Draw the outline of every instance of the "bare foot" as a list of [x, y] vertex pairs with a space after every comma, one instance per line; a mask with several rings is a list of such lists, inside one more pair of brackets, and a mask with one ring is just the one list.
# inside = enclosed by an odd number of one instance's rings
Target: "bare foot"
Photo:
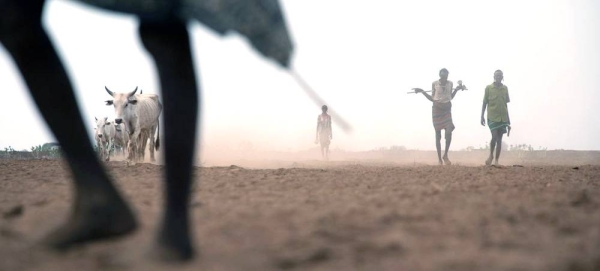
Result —
[[486, 163], [485, 161], [486, 166], [490, 166], [492, 162], [493, 158], [491, 157], [489, 157], [486, 161]]
[[47, 236], [42, 243], [52, 248], [61, 250], [70, 248], [74, 245], [101, 239], [105, 239], [122, 236], [132, 232], [137, 228], [137, 224], [130, 208], [119, 197], [110, 199], [94, 199], [92, 195], [90, 198], [80, 199], [81, 203], [75, 208], [74, 212], [65, 224], [61, 226]]
[[151, 250], [149, 255], [150, 259], [162, 262], [170, 263], [181, 262], [185, 262], [189, 261], [193, 259], [194, 255], [193, 249], [190, 247], [185, 248], [183, 247], [178, 247], [173, 245], [163, 244], [156, 244]]
[[494, 165], [495, 166], [499, 166], [499, 164], [498, 160], [495, 160]]
[[443, 165], [443, 161], [441, 160], [440, 159], [438, 163], [440, 164], [438, 165]]
[[447, 156], [444, 156], [443, 159], [445, 164], [447, 165], [451, 165], [452, 164], [450, 160], [449, 160]]
[[151, 255], [153, 259], [157, 259], [164, 262], [182, 262], [191, 260], [194, 256], [194, 250], [192, 247], [187, 229], [183, 222], [176, 222], [172, 220], [167, 222], [167, 225], [163, 227], [159, 234], [156, 246], [154, 247]]

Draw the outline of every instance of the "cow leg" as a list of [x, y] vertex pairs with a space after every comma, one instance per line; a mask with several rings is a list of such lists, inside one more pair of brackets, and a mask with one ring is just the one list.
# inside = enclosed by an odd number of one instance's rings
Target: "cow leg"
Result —
[[125, 157], [127, 156], [125, 155], [128, 155], [127, 149], [129, 142], [129, 136], [127, 133], [127, 135], [123, 140], [122, 147], [121, 145], [122, 149], [122, 156]]
[[138, 159], [139, 149], [139, 140], [140, 133], [139, 126], [135, 127], [135, 131], [131, 136], [131, 140], [130, 140], [128, 148], [129, 156], [127, 163], [129, 165], [135, 165]]
[[146, 143], [147, 138], [145, 130], [140, 130], [138, 137], [138, 140], [136, 146], [136, 161], [139, 162], [144, 162], [145, 160], [145, 155], [144, 151]]
[[117, 157], [120, 155], [120, 144], [118, 139], [115, 139], [113, 144], [114, 146], [114, 156]]
[[108, 143], [106, 142], [104, 142], [103, 145], [104, 146], [103, 151], [104, 149], [103, 156], [103, 161], [107, 161], [108, 155], [107, 156], [108, 152]]
[[102, 158], [102, 154], [103, 156], [102, 150], [103, 152], [102, 143], [100, 140], [95, 141], [97, 142], [97, 155], [101, 156], [100, 157], [101, 160]]
[[59, 249], [70, 247], [74, 244], [127, 234], [136, 228], [135, 216], [112, 184], [108, 175], [93, 150], [67, 74], [53, 46], [41, 24], [41, 17], [44, 1], [40, 0], [23, 1], [19, 0], [0, 0], [0, 41], [11, 55], [20, 71], [33, 99], [41, 114], [61, 146], [74, 180], [74, 201], [67, 222], [54, 231], [44, 240], [46, 244]]
[[104, 146], [104, 161], [108, 161], [109, 160], [110, 146], [108, 141], [107, 140], [104, 144], [105, 148]]
[[147, 146], [148, 138], [148, 132], [147, 130], [143, 130], [141, 133], [140, 138], [141, 136], [141, 142], [139, 151], [140, 155], [140, 161], [143, 162], [145, 161], [145, 151]]
[[149, 143], [150, 160], [151, 162], [155, 162], [155, 154], [154, 150], [155, 146], [155, 138], [156, 126], [152, 126], [149, 132]]
[[118, 151], [119, 157], [123, 157], [124, 153], [124, 148], [125, 144], [122, 138], [120, 141], [119, 139], [118, 146]]
[[102, 149], [101, 156], [101, 160], [104, 161], [106, 156], [106, 146], [105, 142], [102, 142]]
[[163, 117], [164, 121], [165, 141], [166, 185], [165, 206], [161, 227], [158, 234], [158, 249], [164, 260], [187, 260], [193, 258], [193, 250], [190, 239], [189, 218], [188, 206], [190, 197], [190, 189], [192, 181], [192, 168], [195, 146], [197, 113], [198, 109], [198, 96], [189, 38], [185, 23], [177, 21], [161, 22], [151, 22], [141, 21], [139, 31], [144, 46], [153, 57], [159, 74], [164, 107]]
[[110, 161], [111, 149], [112, 151], [113, 145], [113, 141], [109, 139], [108, 141], [108, 145], [107, 152], [106, 161]]
[[128, 122], [125, 123], [125, 128], [127, 135], [129, 139], [125, 147], [127, 151], [126, 161], [129, 166], [135, 155], [132, 151], [134, 147], [135, 147], [133, 143], [134, 139], [133, 137], [135, 132], [136, 132], [135, 128], [134, 123], [128, 121]]
[[128, 147], [128, 153], [127, 164], [130, 165], [135, 165], [136, 163], [136, 154], [138, 153], [137, 148], [134, 142], [134, 140], [133, 140], [129, 142]]

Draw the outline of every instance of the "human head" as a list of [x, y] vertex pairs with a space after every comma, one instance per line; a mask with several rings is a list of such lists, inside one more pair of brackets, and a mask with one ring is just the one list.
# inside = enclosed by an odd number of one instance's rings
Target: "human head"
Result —
[[321, 107], [323, 113], [326, 113], [328, 111], [328, 107], [325, 105], [323, 105], [322, 108]]
[[494, 81], [497, 83], [501, 83], [503, 79], [503, 72], [500, 70], [496, 70], [494, 73]]
[[445, 80], [447, 80], [449, 73], [449, 71], [445, 68], [444, 68], [439, 71], [439, 73], [440, 79]]

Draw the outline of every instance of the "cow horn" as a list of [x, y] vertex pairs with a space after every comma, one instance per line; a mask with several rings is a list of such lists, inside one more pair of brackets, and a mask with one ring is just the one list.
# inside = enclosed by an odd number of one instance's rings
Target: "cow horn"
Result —
[[137, 90], [137, 86], [136, 86], [135, 90], [128, 94], [128, 98], [133, 96]]
[[108, 93], [110, 95], [113, 97], [114, 97], [114, 93], [111, 91], [105, 86], [105, 89]]

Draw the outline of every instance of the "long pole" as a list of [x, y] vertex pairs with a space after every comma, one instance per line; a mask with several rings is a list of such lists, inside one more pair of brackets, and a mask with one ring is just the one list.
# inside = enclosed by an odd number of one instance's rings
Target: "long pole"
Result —
[[[308, 84], [294, 69], [290, 67], [289, 72], [292, 76], [306, 93], [312, 101], [316, 103], [319, 106], [325, 105], [325, 102]], [[351, 125], [340, 116], [331, 109], [331, 105], [329, 107], [328, 113], [333, 117], [334, 123], [340, 127], [344, 132], [349, 133], [353, 131]]]

